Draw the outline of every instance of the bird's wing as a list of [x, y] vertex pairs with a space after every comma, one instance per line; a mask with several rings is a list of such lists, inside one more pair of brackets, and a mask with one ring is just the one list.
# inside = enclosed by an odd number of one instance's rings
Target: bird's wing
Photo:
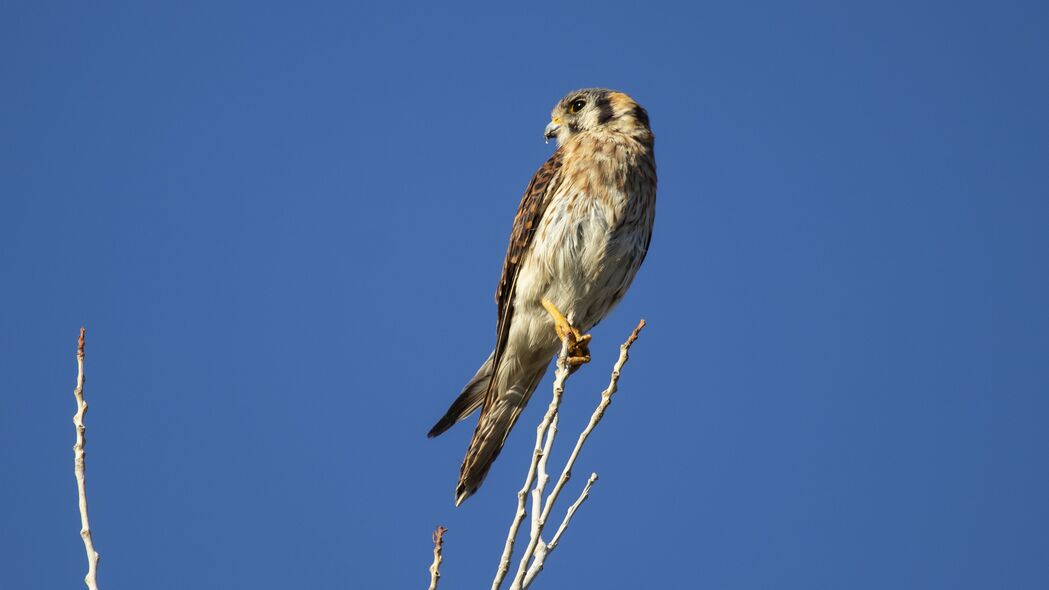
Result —
[[[491, 376], [484, 394], [481, 412], [466, 456], [461, 467], [460, 480], [456, 492], [456, 505], [460, 503], [479, 486], [502, 446], [505, 437], [520, 411], [520, 407], [506, 407], [514, 402], [510, 400], [500, 403], [498, 386], [500, 364], [505, 353], [514, 310], [513, 302], [518, 275], [526, 257], [531, 249], [535, 232], [560, 182], [560, 171], [564, 153], [559, 149], [537, 171], [526, 189], [515, 218], [496, 296], [498, 315], [496, 346], [491, 361]], [[537, 381], [545, 370], [545, 366], [529, 379]], [[529, 383], [530, 388], [534, 388], [534, 383]]]
[[[513, 302], [518, 275], [525, 258], [531, 247], [534, 235], [555, 191], [560, 179], [559, 171], [563, 160], [563, 150], [559, 148], [537, 171], [532, 178], [525, 192], [515, 217], [500, 279], [495, 296], [498, 312], [497, 335], [492, 376], [497, 375], [500, 361], [505, 348], [513, 316]], [[489, 385], [489, 395], [493, 388]]]

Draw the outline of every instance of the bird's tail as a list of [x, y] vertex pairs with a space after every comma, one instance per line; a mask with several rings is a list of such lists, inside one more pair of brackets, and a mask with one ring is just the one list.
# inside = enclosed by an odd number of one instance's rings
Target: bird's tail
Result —
[[463, 389], [460, 394], [451, 405], [443, 417], [432, 427], [427, 436], [431, 438], [440, 435], [456, 423], [466, 418], [482, 405], [491, 377], [493, 366], [493, 352]]
[[492, 385], [495, 389], [482, 410], [477, 426], [461, 468], [460, 478], [456, 490], [456, 506], [460, 504], [480, 487], [492, 464], [500, 452], [509, 433], [546, 371], [549, 364], [549, 356], [539, 362], [523, 365], [518, 362], [504, 362], [500, 364], [499, 377]]

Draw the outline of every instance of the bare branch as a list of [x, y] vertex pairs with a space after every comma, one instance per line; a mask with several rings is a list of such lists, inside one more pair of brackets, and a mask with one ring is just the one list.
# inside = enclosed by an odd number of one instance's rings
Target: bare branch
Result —
[[577, 443], [563, 469], [560, 477], [548, 498], [541, 517], [541, 522], [545, 522], [561, 490], [570, 478], [572, 469], [584, 443], [601, 420], [614, 395], [618, 389], [618, 382], [622, 368], [629, 359], [629, 349], [645, 326], [645, 322], [642, 318], [628, 339], [620, 347], [620, 355], [613, 368], [608, 387], [601, 393], [601, 400], [584, 431], [580, 434]]
[[629, 350], [646, 324], [642, 319], [626, 341], [620, 347], [620, 355], [614, 366], [608, 387], [601, 394], [601, 399], [583, 432], [579, 436], [558, 480], [544, 502], [543, 495], [549, 477], [546, 467], [551, 445], [556, 434], [559, 406], [562, 398], [564, 382], [570, 373], [568, 358], [571, 336], [566, 334], [562, 342], [562, 351], [558, 357], [553, 396], [549, 409], [538, 429], [535, 450], [525, 486], [518, 494], [518, 509], [492, 590], [497, 590], [508, 568], [517, 529], [525, 516], [524, 507], [526, 494], [531, 487], [532, 501], [532, 518], [529, 543], [519, 562], [517, 571], [509, 590], [522, 590], [528, 587], [542, 569], [546, 558], [556, 547], [576, 511], [588, 497], [590, 490], [598, 475], [592, 474], [578, 499], [569, 508], [552, 541], [548, 545], [542, 538], [542, 533], [558, 496], [571, 476], [571, 472], [585, 442], [602, 418], [618, 388], [620, 373], [629, 357]]
[[[569, 374], [566, 361], [568, 354], [569, 342], [565, 339], [559, 354], [553, 389], [554, 395], [545, 415], [536, 430], [536, 443], [524, 484], [517, 494], [518, 500], [517, 510], [510, 527], [496, 575], [491, 586], [491, 590], [499, 589], [509, 569], [516, 537], [522, 522], [527, 515], [526, 508], [526, 499], [535, 479], [538, 465], [541, 459], [545, 467], [545, 458], [548, 454], [549, 448], [548, 444], [552, 444], [552, 436], [547, 438], [547, 445], [543, 442], [552, 423], [556, 432], [555, 418], [557, 415], [565, 382]], [[533, 511], [539, 514], [539, 509]]]
[[77, 404], [77, 411], [73, 418], [76, 429], [76, 442], [73, 447], [75, 474], [78, 489], [79, 509], [82, 527], [80, 533], [84, 543], [88, 564], [88, 571], [85, 577], [85, 583], [90, 590], [98, 590], [96, 578], [99, 555], [94, 549], [89, 522], [85, 474], [85, 444], [86, 444], [84, 419], [88, 406], [83, 397], [85, 354], [85, 328], [81, 327], [79, 335], [76, 358], [77, 358], [78, 372], [74, 394]]
[[544, 567], [546, 558], [556, 547], [575, 513], [584, 501], [588, 498], [591, 487], [598, 479], [597, 473], [592, 473], [577, 500], [569, 507], [563, 520], [549, 544], [540, 541], [535, 552], [532, 563], [529, 567], [523, 581], [522, 588], [528, 588], [536, 576]]
[[558, 544], [561, 537], [565, 531], [575, 513], [584, 501], [589, 497], [589, 492], [595, 482], [599, 479], [597, 473], [592, 473], [577, 500], [569, 507], [563, 520], [549, 544], [547, 548], [547, 553], [552, 552]]
[[[554, 430], [553, 434], [548, 431], [546, 443], [540, 452], [542, 456], [535, 469], [536, 473], [536, 479], [535, 486], [532, 490], [532, 518], [529, 542], [519, 563], [518, 570], [510, 586], [511, 590], [520, 590], [527, 568], [530, 559], [542, 542], [541, 535], [545, 522], [541, 517], [543, 510], [542, 496], [545, 489], [545, 485], [549, 478], [546, 468], [550, 445], [552, 445]], [[552, 416], [549, 421], [543, 419], [547, 426], [556, 423], [560, 405], [563, 395], [564, 384], [571, 372], [567, 360], [571, 343], [568, 334], [562, 340], [562, 350], [557, 359], [552, 399], [547, 413]], [[544, 428], [542, 423], [539, 428]]]
[[439, 569], [443, 559], [442, 553], [443, 545], [443, 536], [447, 529], [442, 526], [438, 526], [433, 533], [432, 538], [434, 544], [433, 555], [433, 561], [429, 569], [431, 576], [429, 590], [436, 590], [441, 576]]

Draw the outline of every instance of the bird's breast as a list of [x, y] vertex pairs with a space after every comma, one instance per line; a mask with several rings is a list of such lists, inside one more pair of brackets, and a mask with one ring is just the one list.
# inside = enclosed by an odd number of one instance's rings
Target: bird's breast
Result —
[[602, 318], [621, 297], [634, 277], [647, 248], [654, 218], [655, 181], [653, 166], [650, 178], [645, 168], [644, 156], [629, 146], [613, 142], [595, 142], [566, 155], [559, 182], [537, 229], [532, 249], [525, 261], [518, 279], [518, 295], [522, 303], [537, 302], [544, 297], [550, 299], [566, 314], [574, 310], [579, 327], [587, 329]]

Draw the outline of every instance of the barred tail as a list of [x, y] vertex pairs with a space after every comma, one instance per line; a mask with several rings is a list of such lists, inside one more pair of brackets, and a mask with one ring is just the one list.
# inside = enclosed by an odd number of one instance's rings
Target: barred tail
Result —
[[456, 490], [456, 506], [460, 504], [480, 487], [492, 464], [499, 454], [509, 433], [547, 369], [549, 362], [548, 357], [526, 367], [514, 363], [500, 364], [500, 378], [493, 386], [497, 387], [482, 410], [477, 426], [461, 468], [460, 478]]

